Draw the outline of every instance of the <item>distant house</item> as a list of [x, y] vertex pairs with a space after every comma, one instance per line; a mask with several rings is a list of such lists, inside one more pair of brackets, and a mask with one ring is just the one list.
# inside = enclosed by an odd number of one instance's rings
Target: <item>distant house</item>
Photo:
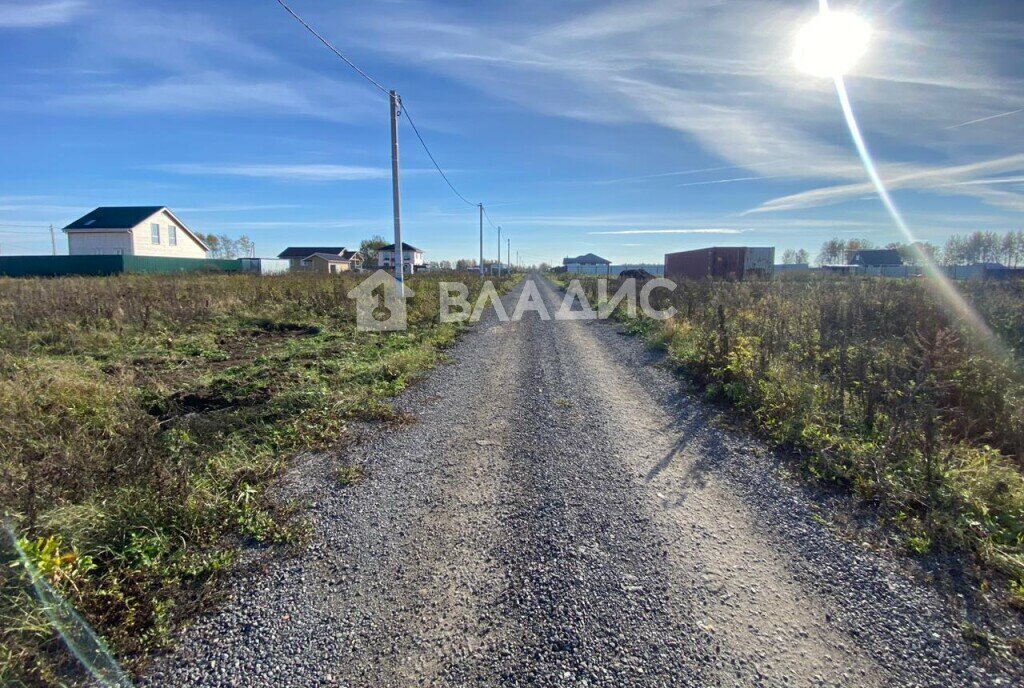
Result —
[[349, 271], [360, 271], [362, 264], [362, 255], [356, 251], [343, 250], [340, 254], [315, 253], [300, 261], [303, 268], [322, 273], [334, 274]]
[[[422, 250], [403, 242], [402, 245], [402, 260], [403, 272], [407, 272], [411, 273], [421, 269], [425, 266], [424, 255]], [[382, 268], [393, 268], [396, 262], [395, 253], [395, 244], [391, 244], [380, 248], [377, 252], [377, 257], [378, 265]]]
[[899, 251], [895, 249], [860, 249], [847, 252], [847, 264], [863, 267], [881, 267], [902, 266], [904, 263]]
[[128, 207], [99, 207], [62, 229], [68, 235], [68, 250], [70, 255], [124, 255], [207, 259], [210, 248], [164, 206], [132, 206]]
[[611, 262], [592, 253], [588, 253], [575, 257], [567, 257], [563, 259], [563, 266], [566, 272], [591, 274], [600, 273], [608, 273]]
[[289, 261], [290, 270], [297, 271], [307, 270], [325, 273], [336, 273], [353, 270], [357, 271], [362, 269], [363, 255], [357, 251], [348, 250], [344, 247], [288, 247], [278, 255], [278, 259], [285, 259]]

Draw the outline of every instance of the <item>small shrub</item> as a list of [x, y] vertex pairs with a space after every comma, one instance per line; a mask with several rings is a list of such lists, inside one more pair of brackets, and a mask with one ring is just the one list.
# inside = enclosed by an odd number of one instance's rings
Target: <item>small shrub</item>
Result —
[[337, 472], [338, 483], [343, 487], [348, 487], [356, 484], [364, 478], [364, 472], [362, 468], [357, 466], [341, 466]]

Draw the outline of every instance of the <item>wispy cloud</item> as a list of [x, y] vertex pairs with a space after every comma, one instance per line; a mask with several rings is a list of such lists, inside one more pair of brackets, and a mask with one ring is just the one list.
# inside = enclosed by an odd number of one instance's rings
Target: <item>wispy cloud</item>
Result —
[[159, 165], [156, 169], [177, 174], [212, 176], [230, 176], [310, 182], [374, 180], [390, 178], [391, 168], [327, 164], [229, 164], [183, 163]]
[[81, 14], [87, 9], [87, 4], [81, 0], [58, 0], [51, 2], [36, 2], [0, 3], [0, 28], [33, 28], [53, 26], [68, 23]]
[[276, 230], [292, 228], [301, 228], [305, 230], [314, 229], [324, 230], [334, 229], [364, 228], [373, 224], [372, 220], [361, 219], [357, 220], [340, 220], [334, 219], [312, 220], [300, 220], [260, 221], [247, 222], [243, 221], [217, 222], [218, 226], [229, 228], [256, 230]]
[[141, 113], [158, 113], [163, 117], [193, 116], [199, 114], [239, 114], [247, 117], [274, 116], [305, 116], [333, 121], [354, 122], [370, 117], [376, 103], [373, 92], [365, 84], [317, 72], [283, 58], [283, 50], [266, 47], [246, 36], [244, 30], [215, 16], [215, 11], [204, 12], [183, 8], [164, 9], [156, 3], [118, 3], [108, 8], [102, 22], [85, 22], [65, 49], [75, 70], [64, 69], [51, 79], [32, 84], [31, 103], [13, 103], [25, 107], [39, 107], [108, 117]]
[[746, 230], [730, 228], [700, 228], [696, 229], [652, 229], [630, 230], [606, 231], [600, 231], [586, 232], [590, 235], [672, 235], [701, 234], [713, 234], [720, 235], [739, 234]]
[[170, 111], [177, 115], [240, 112], [267, 114], [302, 115], [342, 121], [360, 117], [365, 113], [353, 86], [336, 87], [325, 80], [319, 80], [323, 93], [330, 97], [314, 97], [291, 81], [243, 77], [221, 72], [197, 72], [137, 85], [122, 83], [113, 87], [104, 84], [55, 97], [50, 103], [63, 108], [71, 107], [92, 112], [121, 113], [157, 112], [163, 115]]
[[750, 169], [780, 164], [788, 162], [784, 160], [759, 163], [753, 162], [741, 165], [731, 165], [684, 170], [657, 173], [612, 179], [594, 181], [593, 184], [614, 184], [626, 182], [642, 181], [679, 176], [687, 176], [706, 173], [739, 169]]
[[[976, 163], [939, 168], [928, 168], [900, 175], [883, 175], [886, 186], [891, 190], [910, 189], [935, 193], [973, 196], [994, 204], [1011, 209], [1019, 209], [1024, 202], [1024, 196], [1007, 192], [988, 189], [979, 184], [967, 184], [987, 174], [1024, 170], [1024, 154], [1019, 153], [1012, 155]], [[873, 185], [868, 182], [818, 188], [766, 201], [749, 212], [777, 212], [824, 206], [858, 198], [873, 191]]]
[[984, 122], [1024, 112], [1024, 108], [1020, 108], [1014, 110], [975, 119], [974, 119], [947, 127], [946, 128], [947, 130], [959, 128]]
[[750, 176], [712, 180], [708, 180], [678, 184], [677, 186], [681, 187], [722, 184], [741, 182], [756, 181], [774, 179], [789, 176], [787, 175], [757, 175], [755, 176]]
[[[772, 0], [704, 0], [682, 3], [665, 0], [638, 0], [602, 3], [588, 12], [578, 8], [552, 9], [538, 22], [509, 22], [496, 28], [452, 7], [407, 0], [404, 22], [367, 18], [363, 45], [392, 52], [530, 111], [612, 125], [653, 124], [677, 133], [723, 163], [719, 166], [591, 182], [608, 184], [729, 169], [756, 171], [770, 165], [771, 177], [855, 185], [866, 177], [847, 139], [831, 82], [798, 75], [791, 64], [789, 34], [814, 8]], [[1007, 47], [982, 26], [965, 25], [961, 20], [904, 30], [897, 15], [873, 16], [870, 6], [862, 9], [875, 22], [878, 39], [869, 56], [850, 77], [870, 141], [898, 141], [901, 148], [876, 146], [879, 167], [889, 179], [907, 174], [936, 172], [968, 162], [965, 151], [998, 155], [1007, 140], [984, 127], [967, 127], [986, 118], [971, 119], [947, 137], [934, 135], [948, 124], [949, 113], [970, 113], [982, 108], [1006, 117], [1019, 102], [1020, 80], [1000, 67]], [[949, 186], [945, 194], [970, 196], [1004, 208], [1017, 202], [1005, 196]], [[739, 173], [732, 181], [757, 181]], [[947, 160], [946, 166], [921, 161]], [[899, 152], [915, 151], [906, 159]]]
[[175, 206], [175, 211], [181, 213], [185, 212], [200, 213], [226, 213], [288, 209], [302, 207], [294, 204], [222, 204], [220, 205], [214, 205], [191, 207], [187, 207]]

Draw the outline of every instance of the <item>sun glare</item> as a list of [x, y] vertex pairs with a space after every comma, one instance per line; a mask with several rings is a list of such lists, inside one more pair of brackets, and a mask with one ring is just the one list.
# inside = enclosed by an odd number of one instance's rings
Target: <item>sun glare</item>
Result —
[[834, 77], [843, 75], [853, 67], [866, 51], [870, 36], [870, 28], [865, 20], [851, 12], [826, 10], [820, 13], [803, 27], [797, 35], [794, 53], [794, 60], [798, 69], [809, 74], [824, 77]]

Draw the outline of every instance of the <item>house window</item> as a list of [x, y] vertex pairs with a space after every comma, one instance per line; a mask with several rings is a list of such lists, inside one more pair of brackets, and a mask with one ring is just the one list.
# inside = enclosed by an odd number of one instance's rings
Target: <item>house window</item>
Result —
[[151, 244], [160, 244], [160, 225], [154, 222], [151, 226]]
[[168, 227], [168, 246], [177, 246], [177, 240], [176, 227], [172, 225]]

